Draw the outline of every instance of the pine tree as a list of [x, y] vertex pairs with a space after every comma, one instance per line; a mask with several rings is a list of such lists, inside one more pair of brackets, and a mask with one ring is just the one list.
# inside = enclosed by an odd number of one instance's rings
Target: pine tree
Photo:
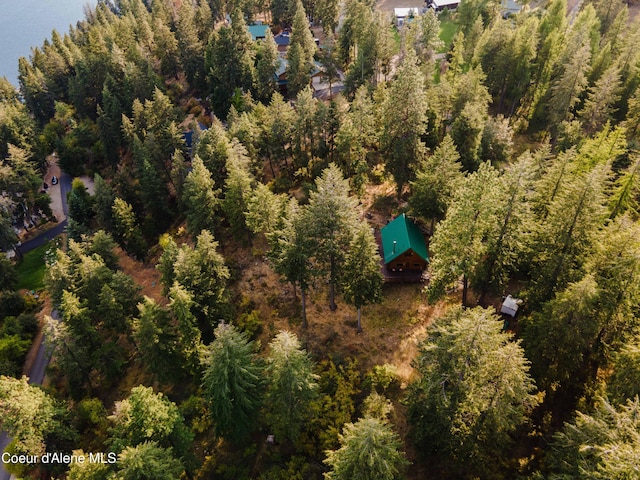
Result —
[[39, 455], [43, 454], [46, 448], [45, 437], [55, 429], [55, 404], [53, 399], [40, 388], [36, 386], [29, 385], [27, 377], [19, 379], [0, 375], [0, 412], [2, 413], [0, 425], [13, 439], [14, 453], [18, 454]]
[[409, 48], [397, 73], [396, 79], [391, 85], [389, 94], [383, 107], [383, 131], [380, 142], [381, 150], [389, 157], [385, 168], [391, 172], [396, 182], [398, 196], [400, 196], [405, 185], [411, 178], [411, 171], [414, 164], [422, 157], [424, 146], [421, 137], [425, 130], [427, 105], [424, 93], [424, 79], [417, 65], [416, 54]]
[[117, 468], [117, 478], [124, 480], [136, 480], [144, 478], [153, 478], [157, 480], [171, 480], [177, 478], [184, 474], [184, 468], [179, 460], [174, 457], [172, 449], [159, 447], [155, 442], [145, 442], [135, 447], [127, 447], [122, 451], [118, 457]]
[[[411, 195], [409, 199], [409, 204], [413, 213], [425, 219], [438, 220], [444, 217], [447, 206], [450, 202], [457, 185], [462, 182], [463, 178], [459, 161], [459, 155], [451, 138], [448, 134], [432, 155], [426, 156], [417, 167], [416, 179], [410, 183], [411, 189]], [[433, 222], [431, 228], [433, 232]]]
[[401, 449], [401, 442], [389, 423], [373, 417], [364, 417], [353, 423], [345, 424], [343, 433], [339, 437], [341, 445], [339, 449], [327, 451], [327, 456], [325, 463], [331, 467], [331, 471], [325, 474], [325, 479], [330, 480], [369, 479], [392, 480], [399, 478], [408, 463]]
[[588, 134], [593, 134], [601, 129], [607, 121], [611, 119], [612, 114], [615, 113], [615, 105], [620, 98], [619, 92], [620, 84], [620, 78], [617, 66], [613, 66], [606, 70], [593, 87], [588, 89], [588, 94], [583, 107], [578, 113], [578, 117], [582, 120], [583, 127]]
[[570, 60], [563, 73], [555, 82], [551, 88], [552, 94], [549, 104], [549, 117], [553, 128], [557, 129], [562, 122], [573, 118], [573, 109], [579, 101], [582, 94], [587, 85], [587, 73], [590, 66], [590, 57], [591, 53], [589, 45], [583, 45]]
[[276, 89], [276, 73], [279, 61], [277, 47], [270, 29], [267, 29], [265, 40], [260, 45], [256, 62], [255, 77], [255, 85], [256, 99], [265, 103], [269, 101]]
[[301, 348], [299, 340], [295, 334], [282, 330], [269, 344], [270, 350], [267, 360], [266, 375], [268, 384], [265, 400], [265, 404], [267, 411], [267, 420], [277, 438], [284, 439], [295, 442], [312, 413], [311, 404], [317, 396], [318, 390], [318, 376], [313, 373], [313, 364], [308, 353]]
[[341, 172], [335, 165], [331, 164], [316, 181], [316, 191], [311, 192], [308, 204], [303, 212], [302, 221], [310, 245], [309, 249], [322, 271], [327, 275], [329, 283], [329, 297], [330, 307], [332, 311], [336, 310], [335, 297], [335, 288], [344, 270], [345, 250], [353, 238], [358, 221], [357, 201], [349, 195], [348, 181], [344, 179]]
[[510, 433], [525, 422], [530, 411], [538, 402], [533, 394], [535, 387], [528, 373], [529, 365], [519, 344], [511, 340], [511, 335], [503, 331], [503, 322], [493, 311], [477, 308], [465, 310], [458, 308], [451, 310], [433, 325], [426, 340], [422, 344], [414, 365], [420, 376], [410, 387], [408, 419], [417, 445], [428, 452], [436, 453], [449, 464], [453, 473], [474, 471], [480, 476], [485, 476], [495, 463], [511, 440]]
[[461, 185], [447, 208], [447, 217], [437, 224], [431, 243], [432, 256], [431, 263], [431, 279], [428, 289], [431, 299], [437, 299], [445, 293], [446, 289], [458, 282], [459, 278], [463, 277], [462, 305], [467, 306], [468, 281], [476, 277], [476, 273], [482, 267], [487, 250], [486, 239], [495, 229], [495, 209], [498, 184], [498, 172], [487, 163], [483, 163], [477, 171], [467, 177]]
[[640, 410], [640, 403], [637, 396], [616, 407], [603, 398], [599, 398], [592, 414], [577, 412], [574, 420], [565, 424], [562, 430], [555, 435], [550, 454], [542, 473], [547, 478], [586, 478], [598, 480], [633, 478], [637, 472], [637, 459], [640, 455], [640, 425], [638, 421]]
[[218, 196], [220, 193], [220, 189], [216, 189], [211, 174], [198, 155], [196, 154], [192, 161], [192, 169], [186, 177], [183, 189], [182, 201], [187, 209], [187, 222], [189, 229], [192, 233], [197, 234], [203, 230], [213, 231], [217, 224], [216, 214], [220, 203]]
[[301, 299], [301, 314], [303, 327], [307, 328], [306, 305], [306, 294], [312, 279], [315, 273], [311, 261], [311, 251], [310, 242], [305, 230], [305, 225], [301, 209], [295, 199], [290, 199], [283, 209], [281, 215], [281, 221], [267, 237], [271, 247], [269, 257], [274, 265], [274, 270], [292, 284], [294, 295], [296, 291], [296, 285], [300, 287]]
[[313, 66], [313, 60], [316, 50], [316, 45], [310, 30], [308, 20], [303, 6], [300, 0], [296, 0], [295, 5], [290, 43], [288, 53], [287, 86], [289, 94], [293, 97], [297, 95], [310, 81], [310, 76]]
[[222, 324], [215, 329], [215, 340], [211, 343], [208, 356], [204, 363], [205, 369], [202, 381], [203, 395], [207, 399], [217, 435], [238, 441], [243, 439], [254, 429], [261, 400], [262, 382], [261, 377], [262, 369], [256, 362], [253, 343], [248, 340], [246, 334], [240, 332], [232, 325]]
[[125, 399], [115, 403], [114, 412], [109, 418], [113, 424], [111, 432], [111, 445], [112, 451], [119, 453], [127, 447], [134, 447], [152, 441], [165, 448], [172, 447], [178, 457], [184, 457], [190, 453], [193, 435], [189, 430], [175, 403], [171, 401], [161, 392], [155, 393], [151, 387], [140, 385], [131, 389], [130, 395]]
[[237, 140], [232, 142], [232, 148], [226, 165], [227, 177], [225, 181], [224, 198], [222, 202], [222, 206], [225, 216], [231, 227], [232, 232], [235, 237], [239, 238], [245, 234], [250, 235], [250, 231], [247, 227], [245, 216], [247, 209], [248, 198], [255, 180], [249, 170], [249, 159], [243, 146]]
[[113, 204], [112, 209], [114, 225], [114, 229], [116, 237], [126, 251], [137, 258], [140, 259], [144, 257], [146, 250], [146, 246], [136, 219], [132, 206], [123, 199], [116, 197]]
[[214, 110], [220, 118], [226, 118], [228, 114], [232, 96], [237, 88], [242, 92], [248, 92], [253, 84], [253, 54], [252, 41], [242, 14], [240, 10], [236, 9], [231, 13], [231, 25], [222, 27], [211, 34], [205, 55], [205, 66], [211, 91]]
[[381, 301], [382, 287], [381, 261], [375, 241], [369, 227], [365, 223], [356, 233], [349, 247], [344, 266], [344, 271], [341, 281], [343, 296], [346, 302], [357, 308], [357, 331], [362, 332], [361, 319], [361, 311], [363, 306]]
[[534, 267], [532, 273], [533, 280], [529, 300], [534, 307], [552, 298], [555, 292], [560, 290], [570, 282], [578, 280], [585, 255], [592, 243], [595, 234], [604, 221], [604, 206], [603, 189], [609, 173], [609, 167], [600, 165], [591, 172], [571, 175], [558, 186], [558, 191], [548, 208], [548, 213], [534, 236], [532, 248], [534, 253]]

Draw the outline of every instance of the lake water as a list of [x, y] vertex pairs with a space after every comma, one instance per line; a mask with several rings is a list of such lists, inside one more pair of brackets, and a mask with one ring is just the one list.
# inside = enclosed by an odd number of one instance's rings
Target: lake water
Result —
[[97, 0], [0, 0], [0, 77], [5, 76], [12, 83], [18, 87], [18, 58], [22, 56], [28, 57], [31, 51], [31, 47], [40, 46], [46, 38], [50, 38], [52, 30], [55, 29], [62, 34], [68, 32], [69, 26], [84, 18], [84, 5], [96, 6]]

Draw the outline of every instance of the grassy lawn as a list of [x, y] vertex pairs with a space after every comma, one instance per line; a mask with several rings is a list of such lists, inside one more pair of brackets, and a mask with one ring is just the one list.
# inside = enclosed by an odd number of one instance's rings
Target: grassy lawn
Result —
[[439, 36], [444, 43], [443, 47], [437, 51], [439, 53], [444, 53], [448, 51], [450, 47], [454, 37], [457, 31], [457, 25], [451, 18], [441, 21], [441, 28]]
[[24, 255], [22, 261], [16, 265], [16, 269], [18, 276], [18, 289], [39, 290], [44, 287], [43, 281], [43, 277], [45, 270], [45, 261], [44, 256], [51, 243], [48, 242]]

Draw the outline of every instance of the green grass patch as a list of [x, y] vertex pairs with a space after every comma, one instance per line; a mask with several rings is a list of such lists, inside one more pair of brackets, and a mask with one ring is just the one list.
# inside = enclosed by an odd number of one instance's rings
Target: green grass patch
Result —
[[457, 32], [458, 27], [456, 23], [451, 19], [445, 19], [441, 21], [441, 28], [440, 32], [439, 37], [444, 43], [443, 47], [437, 51], [439, 53], [444, 53], [448, 51], [452, 43], [454, 37]]
[[39, 290], [44, 288], [43, 280], [45, 269], [45, 254], [52, 242], [48, 242], [36, 248], [25, 254], [21, 262], [16, 265], [16, 271], [18, 275], [18, 289]]

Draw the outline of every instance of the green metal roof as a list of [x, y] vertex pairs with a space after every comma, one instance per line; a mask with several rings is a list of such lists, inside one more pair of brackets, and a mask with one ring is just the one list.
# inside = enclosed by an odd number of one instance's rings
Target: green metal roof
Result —
[[[384, 261], [385, 264], [389, 263], [410, 249], [414, 251], [419, 257], [428, 262], [429, 260], [427, 246], [423, 235], [415, 224], [407, 218], [403, 213], [381, 229], [381, 233]], [[394, 249], [394, 241], [396, 242]]]
[[258, 38], [265, 38], [266, 34], [266, 32], [269, 27], [270, 26], [262, 24], [260, 25], [250, 25], [247, 27], [250, 34], [251, 34], [252, 38], [254, 41]]

